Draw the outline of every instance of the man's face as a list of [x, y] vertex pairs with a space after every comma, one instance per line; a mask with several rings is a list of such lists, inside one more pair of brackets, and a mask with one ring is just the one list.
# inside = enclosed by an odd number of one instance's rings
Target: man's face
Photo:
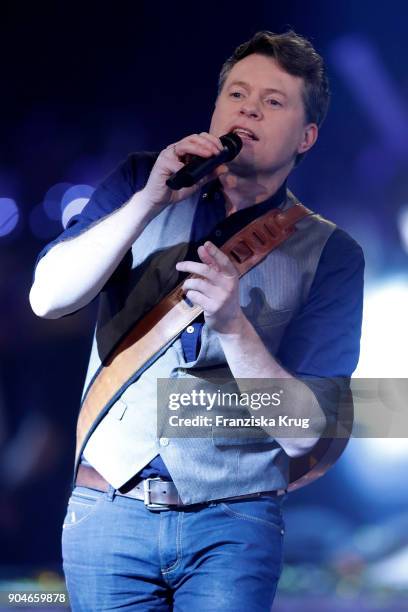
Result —
[[241, 176], [269, 174], [287, 167], [289, 173], [293, 165], [296, 155], [309, 149], [314, 143], [317, 137], [317, 127], [313, 124], [306, 124], [302, 95], [303, 87], [303, 79], [289, 74], [282, 69], [273, 58], [253, 53], [236, 63], [231, 70], [217, 99], [211, 122], [210, 133], [219, 136], [235, 130], [243, 140], [243, 146], [239, 155], [229, 164], [229, 168]]

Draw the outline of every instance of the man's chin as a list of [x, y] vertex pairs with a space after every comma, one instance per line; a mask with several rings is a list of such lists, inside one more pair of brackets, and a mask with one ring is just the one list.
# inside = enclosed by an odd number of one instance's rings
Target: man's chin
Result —
[[258, 173], [254, 159], [248, 156], [239, 154], [235, 159], [228, 163], [228, 167], [229, 171], [239, 176], [246, 177], [256, 176]]

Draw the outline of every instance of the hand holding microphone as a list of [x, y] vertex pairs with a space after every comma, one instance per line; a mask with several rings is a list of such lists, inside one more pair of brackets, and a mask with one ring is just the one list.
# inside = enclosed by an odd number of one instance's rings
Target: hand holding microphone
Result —
[[218, 166], [225, 162], [230, 161], [236, 157], [242, 148], [242, 139], [236, 134], [231, 132], [219, 138], [223, 147], [216, 155], [206, 159], [196, 155], [182, 168], [175, 173], [166, 181], [166, 185], [174, 190], [178, 190], [184, 187], [190, 187], [209, 174]]
[[170, 145], [160, 153], [151, 172], [147, 183], [144, 189], [145, 199], [154, 216], [167, 206], [187, 198], [201, 186], [216, 176], [214, 172], [218, 166], [233, 159], [240, 152], [242, 145], [242, 140], [234, 133], [229, 133], [219, 138], [211, 134], [205, 133], [189, 135], [176, 143]]

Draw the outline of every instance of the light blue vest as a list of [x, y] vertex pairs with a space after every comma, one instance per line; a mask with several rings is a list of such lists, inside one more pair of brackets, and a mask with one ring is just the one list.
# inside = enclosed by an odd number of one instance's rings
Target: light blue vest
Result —
[[[101, 421], [87, 443], [84, 452], [85, 458], [117, 489], [160, 453], [174, 481], [184, 503], [192, 503], [262, 491], [285, 489], [288, 484], [289, 458], [276, 441], [268, 435], [261, 439], [221, 438], [215, 435], [202, 438], [193, 437], [177, 438], [161, 436], [157, 429], [157, 379], [193, 379], [197, 388], [205, 388], [209, 377], [232, 378], [216, 334], [204, 324], [198, 358], [192, 362], [185, 363], [180, 339], [176, 340], [158, 360], [142, 374], [138, 381], [130, 385]], [[125, 279], [112, 276], [109, 289], [101, 292], [98, 317], [84, 391], [105, 357], [134, 321], [147, 311], [176, 284], [178, 276], [174, 263], [184, 259], [188, 247], [191, 229], [198, 200], [197, 195], [166, 209], [150, 223], [132, 246], [133, 264]], [[324, 245], [335, 228], [334, 224], [316, 214], [300, 221], [294, 234], [240, 280], [240, 299], [243, 310], [272, 354], [276, 353], [287, 325], [306, 301]], [[279, 208], [286, 209], [296, 200], [289, 191], [287, 201]]]

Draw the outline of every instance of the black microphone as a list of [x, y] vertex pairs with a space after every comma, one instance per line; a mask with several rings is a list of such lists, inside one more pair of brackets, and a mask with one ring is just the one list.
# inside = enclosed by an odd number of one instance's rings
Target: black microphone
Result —
[[236, 134], [232, 132], [220, 137], [224, 149], [217, 154], [209, 158], [203, 158], [194, 154], [191, 160], [182, 168], [167, 179], [166, 185], [174, 190], [179, 190], [185, 187], [190, 187], [198, 182], [202, 178], [213, 171], [216, 167], [225, 162], [230, 161], [236, 157], [242, 148], [242, 139]]

